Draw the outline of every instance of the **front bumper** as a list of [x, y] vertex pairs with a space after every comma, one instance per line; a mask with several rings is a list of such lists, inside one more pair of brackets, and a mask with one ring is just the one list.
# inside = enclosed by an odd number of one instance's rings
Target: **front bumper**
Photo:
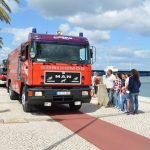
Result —
[[[74, 103], [76, 101], [81, 101], [81, 103], [89, 103], [91, 100], [91, 96], [90, 91], [91, 91], [90, 87], [76, 88], [69, 89], [65, 88], [62, 89], [62, 88], [55, 89], [43, 87], [38, 87], [34, 88], [29, 88], [28, 91], [32, 91], [33, 95], [33, 96], [29, 96], [28, 99], [28, 103], [34, 105], [42, 105], [46, 102], [48, 102], [60, 104], [67, 104]], [[67, 91], [68, 93], [68, 91], [72, 94], [68, 95], [57, 95], [57, 92], [64, 92], [62, 91]], [[42, 90], [42, 96], [35, 96], [34, 97], [35, 92], [39, 92], [39, 91], [41, 92]], [[86, 96], [82, 96], [82, 91], [88, 91], [88, 95]]]

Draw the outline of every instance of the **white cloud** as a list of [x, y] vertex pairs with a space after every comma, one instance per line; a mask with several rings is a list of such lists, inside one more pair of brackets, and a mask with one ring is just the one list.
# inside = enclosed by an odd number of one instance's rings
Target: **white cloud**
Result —
[[45, 18], [61, 17], [65, 17], [73, 15], [80, 12], [87, 12], [91, 11], [91, 12], [95, 11], [94, 9], [96, 6], [98, 2], [98, 0], [75, 0], [77, 1], [73, 0], [43, 0], [45, 1], [37, 0], [28, 0], [28, 5], [32, 8], [39, 11]]
[[142, 0], [124, 0], [126, 1], [120, 0], [99, 0], [98, 3], [99, 1], [99, 5], [101, 5], [102, 9], [107, 11], [108, 10], [119, 10], [127, 8], [131, 8], [137, 6], [139, 6], [142, 2]]
[[86, 37], [93, 43], [106, 41], [110, 39], [110, 36], [108, 31], [95, 30], [91, 31], [93, 30], [87, 30], [83, 28], [79, 27], [75, 27], [72, 31], [69, 32], [70, 35], [77, 35], [81, 32], [83, 32], [85, 37]]
[[20, 45], [22, 42], [26, 42], [28, 38], [28, 34], [31, 33], [33, 27], [30, 27], [26, 28], [7, 28], [2, 30], [2, 32], [8, 33], [13, 35], [13, 39], [12, 44], [16, 46]]
[[140, 0], [128, 0], [124, 1], [118, 0], [111, 0], [113, 1], [107, 0], [68, 0], [42, 0], [44, 1], [38, 0], [27, 0], [28, 2], [29, 7], [39, 11], [44, 17], [49, 18], [58, 17], [62, 16], [65, 17], [74, 15], [82, 12], [91, 13], [98, 13], [102, 11], [113, 10], [118, 10], [126, 8], [131, 8], [129, 7], [137, 6], [143, 2]]
[[148, 59], [150, 59], [150, 51], [148, 50], [138, 50], [134, 52], [134, 55], [139, 58]]
[[[150, 59], [150, 51], [145, 49], [144, 50], [140, 50], [135, 48], [122, 46], [117, 46], [115, 47], [105, 48], [106, 52], [107, 50], [107, 55], [112, 56], [110, 57], [114, 57], [111, 59], [116, 58], [113, 60], [117, 59], [116, 60], [120, 60], [122, 58], [125, 62], [125, 60], [127, 61], [131, 60], [129, 61], [133, 60], [146, 59], [144, 60]], [[118, 59], [117, 58], [118, 56]]]
[[[130, 47], [121, 46], [118, 46], [114, 47], [107, 47], [109, 48], [98, 47], [97, 54], [97, 61], [93, 66], [94, 69], [101, 69], [106, 67], [107, 66], [114, 66], [120, 69], [121, 70], [129, 70], [131, 68], [137, 68], [139, 70], [150, 70], [149, 68], [150, 64], [150, 54], [149, 50], [141, 50]], [[100, 48], [100, 52], [99, 50]]]
[[31, 8], [36, 10], [41, 13], [43, 17], [53, 19], [51, 18], [60, 17], [65, 18], [66, 20], [75, 25], [86, 29], [95, 30], [108, 30], [121, 29], [126, 30], [132, 32], [138, 32], [142, 34], [145, 34], [150, 33], [150, 18], [149, 20], [150, 12], [150, 1], [148, 0], [124, 0], [126, 1], [118, 0], [111, 0], [113, 1], [107, 0], [75, 0], [77, 1], [71, 0], [43, 0], [45, 1], [37, 0], [28, 0], [28, 4]]
[[[149, 17], [150, 15], [150, 10], [149, 12], [150, 6], [150, 2], [148, 1], [146, 1], [146, 2], [139, 6], [138, 7], [128, 8], [121, 10], [111, 10], [97, 14], [94, 15], [90, 13], [85, 13], [79, 14], [69, 17], [69, 21], [72, 23], [86, 28], [93, 29], [93, 28], [98, 29], [108, 30], [121, 29], [132, 32], [138, 32], [144, 34], [148, 32], [150, 32], [150, 27], [149, 29], [150, 23]], [[84, 22], [83, 20], [84, 18]]]
[[98, 42], [100, 43], [106, 41], [108, 41], [110, 38], [110, 32], [108, 31], [95, 30], [91, 31], [93, 30], [89, 30], [79, 27], [74, 27], [72, 28], [68, 25], [70, 24], [61, 24], [59, 28], [60, 30], [64, 32], [64, 34], [68, 34], [72, 36], [78, 36], [80, 32], [83, 32], [84, 36], [88, 38], [90, 42], [90, 43], [94, 44]]

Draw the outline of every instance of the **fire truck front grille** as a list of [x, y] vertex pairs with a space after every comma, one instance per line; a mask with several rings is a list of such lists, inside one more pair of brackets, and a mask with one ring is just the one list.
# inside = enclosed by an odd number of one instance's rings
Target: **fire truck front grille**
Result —
[[44, 81], [45, 79], [45, 84], [54, 84], [52, 85], [59, 84], [76, 84], [80, 85], [81, 83], [81, 76], [79, 72], [78, 73], [76, 72], [47, 72], [45, 73], [45, 77]]
[[73, 101], [73, 97], [71, 96], [66, 97], [68, 96], [54, 96], [53, 99], [54, 102], [69, 102]]

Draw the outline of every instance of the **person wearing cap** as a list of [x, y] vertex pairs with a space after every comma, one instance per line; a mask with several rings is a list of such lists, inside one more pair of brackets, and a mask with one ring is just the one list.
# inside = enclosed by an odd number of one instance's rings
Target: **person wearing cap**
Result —
[[115, 106], [114, 97], [113, 99], [114, 90], [113, 90], [115, 79], [116, 81], [116, 78], [113, 74], [112, 70], [110, 69], [109, 68], [106, 72], [105, 80], [104, 83], [106, 86], [109, 98], [108, 106]]

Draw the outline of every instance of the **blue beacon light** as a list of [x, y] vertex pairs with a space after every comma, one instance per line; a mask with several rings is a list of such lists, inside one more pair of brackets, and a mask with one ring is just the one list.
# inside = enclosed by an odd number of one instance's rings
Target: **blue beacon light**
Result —
[[32, 33], [37, 33], [37, 32], [36, 28], [33, 28], [32, 31]]
[[79, 34], [79, 37], [83, 37], [83, 33], [81, 31]]

